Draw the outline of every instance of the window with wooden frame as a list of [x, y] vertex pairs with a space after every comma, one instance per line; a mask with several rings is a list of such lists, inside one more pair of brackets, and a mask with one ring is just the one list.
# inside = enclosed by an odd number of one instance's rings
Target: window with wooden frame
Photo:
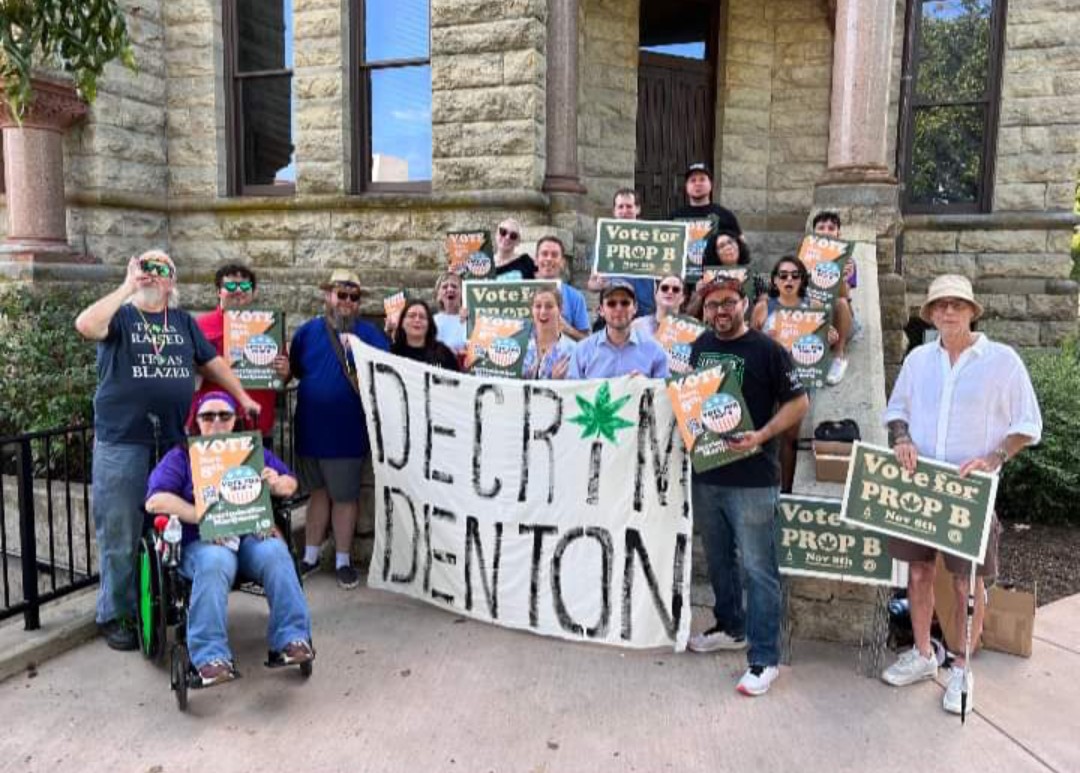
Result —
[[225, 0], [223, 7], [227, 101], [226, 124], [228, 139], [228, 191], [230, 195], [292, 195], [295, 191], [295, 166], [293, 136], [294, 120], [292, 85], [293, 45], [292, 35], [293, 23], [292, 0]]
[[898, 164], [901, 171], [903, 209], [908, 212], [966, 213], [991, 210], [1006, 0], [910, 0], [907, 11]]
[[354, 122], [353, 180], [355, 191], [373, 191], [428, 192], [431, 188], [432, 146], [430, 40], [430, 0], [354, 0], [353, 15], [351, 88]]

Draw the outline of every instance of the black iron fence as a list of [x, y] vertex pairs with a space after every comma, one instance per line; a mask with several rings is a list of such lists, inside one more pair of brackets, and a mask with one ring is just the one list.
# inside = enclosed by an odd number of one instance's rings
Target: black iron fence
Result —
[[[92, 427], [72, 426], [0, 438], [0, 601], [0, 621], [22, 614], [27, 631], [39, 628], [41, 606], [98, 582], [97, 556], [90, 506]], [[291, 469], [295, 469], [293, 430], [295, 388], [278, 394], [277, 417], [272, 436], [274, 451]]]

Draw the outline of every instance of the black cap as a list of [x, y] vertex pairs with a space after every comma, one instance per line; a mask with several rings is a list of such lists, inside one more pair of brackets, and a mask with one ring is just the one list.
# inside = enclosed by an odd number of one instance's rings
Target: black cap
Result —
[[696, 162], [689, 165], [686, 170], [684, 176], [684, 180], [688, 179], [693, 174], [697, 172], [704, 173], [711, 181], [713, 178], [712, 172], [708, 164], [704, 162]]
[[602, 303], [605, 297], [616, 291], [623, 291], [627, 293], [636, 301], [636, 294], [633, 284], [626, 280], [622, 279], [613, 279], [600, 291], [600, 300]]

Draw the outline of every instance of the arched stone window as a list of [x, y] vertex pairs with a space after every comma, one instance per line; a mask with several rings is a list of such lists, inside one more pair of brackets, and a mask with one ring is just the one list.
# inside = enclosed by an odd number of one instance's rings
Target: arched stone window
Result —
[[228, 185], [230, 195], [292, 195], [295, 191], [295, 173], [293, 131], [294, 114], [292, 88], [293, 45], [292, 24], [292, 0], [226, 0], [223, 6], [226, 88], [228, 92], [226, 119], [228, 142]]
[[1005, 7], [1005, 0], [909, 0], [907, 16], [899, 148], [903, 210], [910, 212], [983, 212], [991, 209], [993, 173], [999, 102]]
[[354, 0], [352, 40], [353, 49], [351, 79], [353, 104], [354, 158], [353, 178], [355, 190], [404, 191], [430, 191], [432, 148], [430, 37], [430, 0]]

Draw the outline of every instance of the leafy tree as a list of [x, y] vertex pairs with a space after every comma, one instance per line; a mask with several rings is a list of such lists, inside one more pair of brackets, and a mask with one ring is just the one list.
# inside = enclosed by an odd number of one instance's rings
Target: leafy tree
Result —
[[116, 0], [0, 0], [0, 79], [3, 83], [3, 97], [17, 120], [21, 119], [32, 99], [31, 74], [35, 66], [55, 67], [72, 76], [80, 95], [90, 103], [96, 96], [97, 82], [109, 62], [118, 59], [127, 67], [135, 69], [135, 61], [124, 17]]

